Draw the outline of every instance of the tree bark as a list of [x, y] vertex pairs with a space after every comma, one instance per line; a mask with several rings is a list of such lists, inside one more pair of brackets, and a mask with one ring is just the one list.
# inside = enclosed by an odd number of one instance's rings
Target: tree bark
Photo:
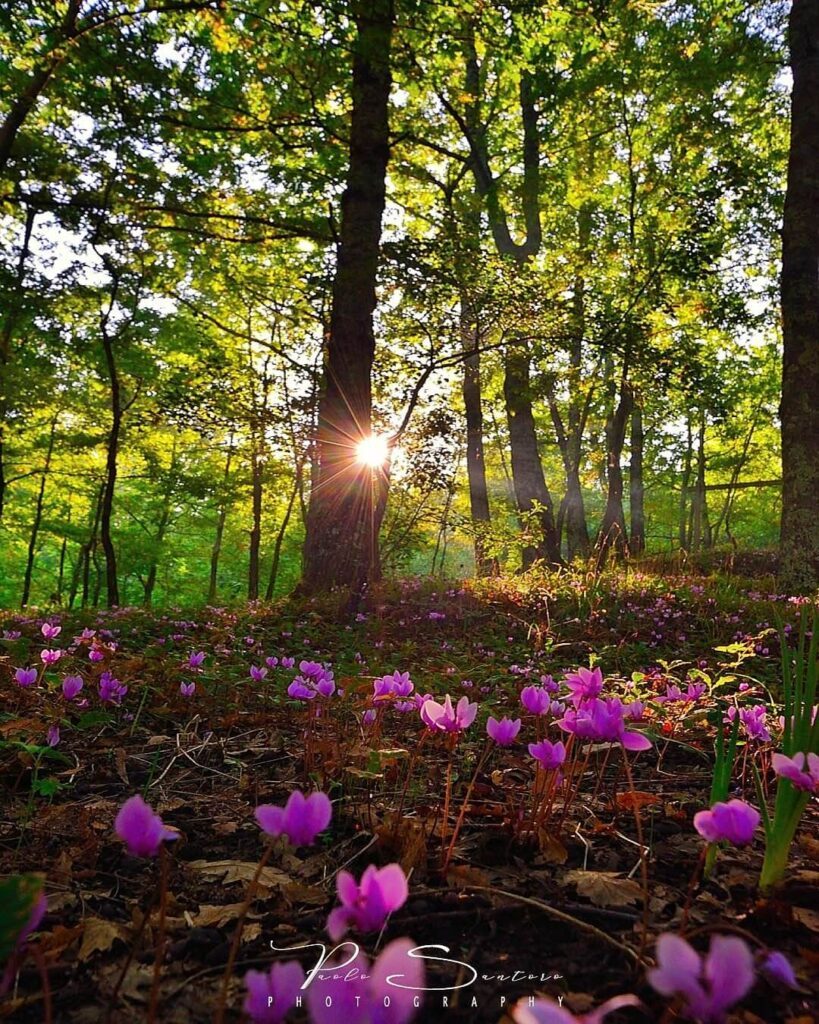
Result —
[[790, 13], [789, 32], [790, 61], [793, 74], [790, 149], [782, 238], [781, 296], [783, 333], [783, 369], [781, 406], [783, 481], [779, 580], [781, 589], [791, 593], [808, 592], [819, 588], [819, 516], [816, 509], [819, 492], [819, 294], [819, 82], [819, 4], [814, 0], [794, 0]]
[[523, 544], [523, 569], [529, 568], [538, 559], [554, 565], [560, 563], [560, 549], [554, 517], [553, 502], [544, 477], [534, 426], [529, 375], [530, 361], [525, 345], [509, 346], [505, 360], [504, 393], [510, 442], [513, 481], [517, 505], [523, 520], [524, 533], [530, 535], [530, 541]]
[[379, 577], [378, 535], [386, 497], [387, 475], [357, 463], [356, 444], [371, 433], [372, 399], [371, 374], [375, 349], [373, 326], [382, 217], [385, 204], [389, 138], [390, 51], [394, 19], [393, 0], [361, 0], [353, 6], [357, 36], [354, 44], [349, 169], [342, 205], [341, 223], [323, 387], [319, 403], [316, 480], [310, 499], [304, 554], [302, 587], [307, 593], [342, 586], [359, 596], [368, 581]]
[[6, 461], [6, 437], [5, 430], [8, 413], [9, 395], [9, 369], [12, 353], [12, 341], [15, 328], [22, 304], [25, 267], [30, 251], [30, 242], [34, 224], [35, 210], [30, 206], [27, 211], [21, 247], [17, 263], [16, 273], [13, 285], [13, 297], [6, 312], [0, 334], [0, 521], [3, 516], [7, 494]]
[[282, 547], [296, 498], [300, 492], [302, 486], [301, 479], [303, 471], [302, 466], [298, 465], [295, 471], [294, 485], [291, 491], [286, 509], [276, 537], [269, 576], [264, 600], [272, 601], [274, 595], [280, 562]]
[[218, 570], [228, 509], [228, 503], [226, 494], [229, 481], [230, 470], [233, 452], [233, 434], [231, 433], [228, 447], [223, 476], [223, 493], [220, 500], [215, 537], [211, 555], [209, 585], [207, 603], [212, 605], [216, 599], [218, 578]]
[[619, 560], [624, 558], [627, 552], [627, 534], [623, 501], [624, 488], [621, 461], [627, 426], [633, 407], [633, 398], [631, 386], [627, 379], [627, 367], [624, 367], [618, 394], [615, 390], [611, 397], [611, 405], [605, 428], [607, 477], [607, 500], [597, 540], [598, 565], [602, 564], [612, 549]]
[[630, 531], [629, 546], [632, 554], [638, 554], [644, 551], [646, 546], [643, 466], [645, 437], [643, 421], [643, 410], [640, 401], [635, 401], [631, 417], [631, 443], [629, 480], [630, 496]]
[[107, 441], [105, 482], [100, 515], [100, 539], [105, 557], [105, 570], [107, 605], [110, 609], [120, 604], [117, 572], [116, 553], [112, 537], [111, 528], [118, 467], [118, 457], [123, 415], [121, 388], [115, 356], [112, 337], [108, 329], [109, 318], [115, 304], [118, 290], [118, 279], [114, 276], [110, 301], [107, 311], [101, 317], [101, 331], [103, 347], [110, 388], [111, 425]]
[[688, 518], [688, 491], [691, 477], [693, 453], [693, 435], [690, 414], [686, 420], [686, 443], [681, 480], [678, 526], [679, 546], [682, 551], [688, 551], [690, 542], [687, 526]]
[[144, 607], [151, 607], [157, 576], [160, 555], [170, 521], [172, 499], [176, 481], [177, 459], [177, 436], [174, 439], [167, 481], [156, 532], [153, 543], [153, 550], [148, 572], [144, 586]]
[[483, 419], [479, 344], [480, 340], [479, 328], [470, 313], [463, 297], [461, 301], [460, 324], [462, 345], [465, 353], [462, 389], [466, 423], [466, 458], [476, 569], [478, 576], [490, 576], [495, 571], [496, 563], [486, 552], [486, 535], [491, 519], [486, 473], [483, 434]]
[[21, 600], [21, 608], [26, 608], [29, 602], [38, 536], [41, 525], [45, 491], [53, 453], [58, 414], [52, 416], [48, 442], [43, 468], [41, 475], [29, 542], [26, 567]]

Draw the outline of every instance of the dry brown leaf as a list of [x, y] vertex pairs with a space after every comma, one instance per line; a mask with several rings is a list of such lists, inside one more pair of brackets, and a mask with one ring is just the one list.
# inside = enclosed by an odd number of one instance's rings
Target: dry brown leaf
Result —
[[474, 886], [488, 887], [491, 881], [489, 874], [485, 871], [468, 865], [452, 865], [448, 868], [446, 878], [447, 884], [455, 888], [460, 888]]
[[114, 749], [114, 759], [116, 772], [119, 778], [127, 788], [130, 788], [130, 783], [127, 772], [126, 763], [126, 751], [122, 747]]
[[[201, 873], [207, 878], [220, 880], [225, 886], [237, 883], [249, 883], [255, 875], [258, 867], [256, 862], [241, 862], [229, 860], [213, 861], [198, 860], [189, 862], [187, 866], [193, 870]], [[265, 866], [258, 879], [256, 885], [257, 892], [267, 891], [292, 883], [290, 876], [275, 868]]]
[[100, 918], [90, 917], [85, 920], [84, 924], [83, 937], [79, 953], [79, 960], [84, 961], [97, 952], [104, 952], [110, 949], [117, 940], [127, 941], [130, 933], [127, 927], [118, 923], [106, 921]]
[[287, 900], [292, 904], [300, 904], [312, 906], [323, 906], [327, 901], [327, 895], [324, 890], [317, 886], [306, 885], [297, 882], [282, 886], [282, 893]]
[[662, 800], [654, 794], [646, 792], [629, 790], [617, 794], [615, 798], [615, 803], [619, 808], [631, 810], [643, 808], [649, 806], [662, 804]]
[[198, 927], [221, 927], [237, 919], [240, 915], [244, 904], [240, 903], [221, 905], [201, 905], [197, 913], [191, 916], [192, 925]]
[[540, 852], [543, 858], [547, 863], [556, 864], [564, 864], [568, 858], [568, 852], [566, 848], [554, 833], [542, 828], [538, 829], [538, 841]]
[[619, 877], [616, 873], [574, 870], [567, 872], [564, 882], [575, 885], [579, 894], [598, 906], [607, 907], [627, 906], [636, 903], [642, 896], [642, 888], [635, 880]]
[[819, 932], [819, 911], [807, 908], [799, 907], [794, 907], [792, 911], [794, 919], [806, 927], [813, 932]]

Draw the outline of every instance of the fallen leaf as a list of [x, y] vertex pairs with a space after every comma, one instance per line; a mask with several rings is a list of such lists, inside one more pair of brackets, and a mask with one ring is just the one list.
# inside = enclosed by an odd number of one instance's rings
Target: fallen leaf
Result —
[[191, 924], [197, 927], [221, 927], [237, 919], [240, 915], [244, 904], [240, 903], [221, 905], [201, 905], [197, 913], [191, 916]]
[[629, 790], [617, 794], [615, 798], [615, 803], [619, 808], [631, 810], [643, 808], [649, 806], [662, 804], [662, 800], [654, 794], [646, 792]]
[[292, 904], [299, 904], [313, 906], [323, 906], [327, 901], [327, 895], [324, 890], [317, 886], [306, 885], [299, 883], [293, 883], [282, 886], [282, 895]]
[[799, 907], [794, 907], [792, 911], [794, 919], [806, 927], [813, 932], [819, 932], [819, 911], [807, 908]]
[[[229, 860], [213, 861], [198, 860], [189, 862], [188, 867], [203, 874], [206, 878], [219, 879], [225, 886], [237, 883], [249, 883], [255, 876], [258, 866], [256, 862], [241, 862]], [[264, 867], [256, 883], [257, 892], [267, 891], [292, 883], [291, 877], [273, 867]]]
[[97, 952], [104, 952], [110, 949], [117, 940], [127, 941], [129, 937], [129, 930], [126, 926], [91, 916], [84, 921], [83, 937], [79, 953], [79, 960], [84, 961]]
[[566, 848], [555, 834], [545, 829], [541, 828], [538, 831], [538, 841], [541, 854], [543, 858], [547, 863], [556, 864], [564, 864], [568, 858], [568, 852]]
[[451, 865], [447, 872], [446, 878], [447, 884], [455, 888], [460, 888], [474, 886], [479, 886], [484, 887], [489, 886], [491, 880], [489, 874], [481, 869], [466, 865]]
[[579, 894], [598, 906], [605, 907], [627, 906], [636, 903], [642, 896], [641, 886], [635, 880], [619, 877], [616, 873], [573, 870], [567, 873], [564, 879], [566, 883], [575, 885]]

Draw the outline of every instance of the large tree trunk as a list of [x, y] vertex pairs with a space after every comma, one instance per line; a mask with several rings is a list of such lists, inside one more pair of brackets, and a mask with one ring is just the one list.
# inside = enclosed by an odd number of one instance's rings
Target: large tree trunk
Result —
[[178, 438], [175, 436], [172, 449], [171, 460], [156, 533], [153, 543], [153, 547], [149, 569], [144, 586], [144, 604], [146, 608], [151, 606], [158, 573], [158, 568], [160, 556], [170, 522], [173, 492], [176, 484], [177, 458], [177, 446]]
[[528, 569], [538, 558], [554, 565], [560, 564], [560, 552], [551, 495], [546, 484], [538, 448], [533, 417], [529, 376], [530, 360], [524, 344], [508, 347], [505, 362], [504, 393], [510, 442], [513, 481], [517, 505], [523, 520], [524, 532], [529, 538], [523, 549], [523, 567]]
[[789, 592], [807, 592], [819, 587], [819, 430], [819, 216], [819, 22], [819, 3], [815, 0], [794, 0], [790, 13], [789, 40], [793, 81], [790, 151], [783, 228], [781, 291], [783, 334], [783, 373], [781, 406], [783, 482], [780, 552], [780, 588]]
[[340, 238], [333, 290], [331, 320], [319, 409], [316, 480], [310, 499], [304, 555], [302, 587], [309, 592], [342, 585], [358, 595], [368, 581], [379, 577], [378, 536], [384, 505], [385, 475], [357, 462], [356, 444], [371, 433], [371, 374], [375, 348], [373, 325], [382, 216], [385, 204], [389, 138], [390, 51], [394, 19], [393, 0], [361, 0], [353, 6], [357, 33], [354, 47], [349, 171], [342, 203]]
[[644, 487], [643, 463], [645, 438], [643, 420], [643, 411], [641, 403], [637, 401], [634, 405], [631, 418], [631, 443], [629, 480], [630, 494], [630, 550], [632, 554], [638, 554], [644, 551], [646, 542], [645, 527]]
[[41, 475], [28, 548], [28, 553], [21, 600], [21, 608], [27, 607], [29, 601], [37, 544], [42, 518], [45, 490], [53, 453], [58, 416], [57, 413], [52, 417], [47, 448], [43, 468]]

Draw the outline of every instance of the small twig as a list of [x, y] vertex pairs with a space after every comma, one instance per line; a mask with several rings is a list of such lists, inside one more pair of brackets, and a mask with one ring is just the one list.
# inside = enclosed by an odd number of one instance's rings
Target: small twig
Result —
[[631, 957], [634, 961], [645, 966], [649, 964], [646, 958], [612, 936], [591, 924], [557, 909], [542, 901], [505, 890], [484, 886], [468, 885], [464, 887], [472, 891], [482, 891], [505, 897], [534, 907], [554, 918], [565, 922], [594, 935], [599, 939]]

